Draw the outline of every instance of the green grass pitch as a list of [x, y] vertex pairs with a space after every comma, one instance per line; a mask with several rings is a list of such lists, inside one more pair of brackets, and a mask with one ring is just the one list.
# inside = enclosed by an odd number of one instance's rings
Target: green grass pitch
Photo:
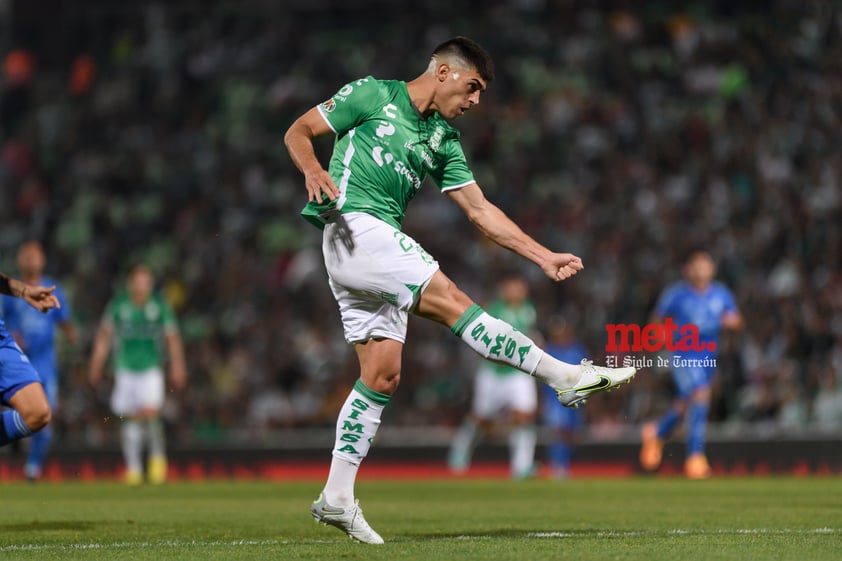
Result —
[[321, 488], [318, 482], [227, 482], [175, 483], [160, 487], [127, 488], [117, 483], [3, 484], [0, 488], [0, 559], [173, 560], [417, 560], [530, 560], [534, 559], [621, 560], [842, 560], [842, 480], [838, 477], [790, 478], [767, 477], [718, 479], [699, 482], [673, 478], [584, 479], [561, 482], [542, 480], [519, 482], [493, 480], [361, 481], [357, 490], [369, 522], [387, 540], [385, 546], [368, 546], [352, 542], [336, 529], [315, 524], [306, 508]]

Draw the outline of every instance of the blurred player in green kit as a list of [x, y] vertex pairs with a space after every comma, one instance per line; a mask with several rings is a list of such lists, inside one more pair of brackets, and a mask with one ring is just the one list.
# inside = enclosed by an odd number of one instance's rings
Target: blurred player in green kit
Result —
[[[537, 388], [534, 378], [508, 365], [483, 360], [474, 378], [474, 390], [471, 414], [465, 420], [455, 435], [449, 454], [449, 465], [452, 471], [463, 474], [469, 467], [473, 449], [480, 436], [490, 431], [501, 417], [510, 425], [509, 436], [511, 477], [515, 479], [525, 479], [534, 475], [534, 457], [536, 438], [534, 425], [537, 407]], [[535, 331], [537, 313], [529, 298], [529, 287], [527, 281], [520, 273], [512, 271], [504, 274], [499, 282], [499, 297], [490, 303], [487, 310], [490, 315], [505, 321], [522, 333], [531, 334]]]
[[145, 444], [148, 450], [148, 467], [146, 474], [149, 483], [160, 484], [166, 480], [167, 469], [164, 429], [160, 414], [164, 402], [165, 384], [163, 368], [165, 357], [161, 349], [162, 341], [166, 344], [170, 370], [170, 380], [175, 391], [183, 388], [187, 377], [183, 347], [174, 313], [168, 304], [153, 291], [154, 281], [152, 273], [148, 267], [142, 264], [134, 267], [129, 273], [126, 291], [120, 293], [108, 304], [95, 338], [90, 364], [89, 379], [93, 386], [101, 381], [104, 367], [113, 342], [114, 350], [113, 357], [115, 377], [111, 400], [111, 409], [121, 420], [121, 442], [126, 466], [125, 481], [132, 486], [143, 482], [143, 453]]

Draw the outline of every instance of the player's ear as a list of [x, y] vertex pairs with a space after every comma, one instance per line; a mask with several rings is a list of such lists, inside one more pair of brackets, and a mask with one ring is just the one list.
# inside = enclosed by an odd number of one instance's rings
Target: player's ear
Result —
[[448, 77], [451, 73], [451, 67], [446, 63], [442, 63], [438, 65], [436, 72], [436, 77], [439, 82], [444, 82]]

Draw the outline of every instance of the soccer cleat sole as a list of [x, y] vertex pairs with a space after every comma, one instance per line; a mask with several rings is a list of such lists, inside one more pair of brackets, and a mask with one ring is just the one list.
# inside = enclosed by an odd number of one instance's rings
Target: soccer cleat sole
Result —
[[556, 390], [557, 398], [562, 405], [570, 408], [577, 409], [587, 401], [593, 394], [600, 393], [609, 393], [625, 384], [629, 384], [636, 375], [638, 373], [636, 372], [626, 379], [612, 386], [607, 389], [589, 393], [585, 395], [573, 400], [569, 403], [565, 404], [561, 401], [567, 394], [567, 392], [563, 390]]

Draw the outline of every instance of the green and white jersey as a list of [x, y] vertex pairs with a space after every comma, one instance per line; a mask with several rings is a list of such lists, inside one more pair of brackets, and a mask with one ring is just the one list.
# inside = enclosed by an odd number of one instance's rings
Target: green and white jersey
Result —
[[302, 216], [322, 229], [336, 212], [362, 212], [370, 214], [400, 229], [408, 205], [429, 174], [442, 192], [460, 188], [475, 182], [463, 152], [458, 131], [436, 112], [425, 118], [412, 103], [405, 82], [368, 77], [347, 84], [332, 97], [318, 106], [318, 110], [329, 126], [337, 135], [328, 171], [341, 193], [335, 201], [324, 200], [322, 204], [311, 202], [303, 209]]
[[[537, 317], [537, 313], [531, 302], [527, 300], [522, 303], [518, 306], [511, 306], [502, 300], [495, 300], [489, 304], [486, 310], [488, 314], [504, 321], [511, 325], [517, 330], [525, 334], [529, 335], [535, 328]], [[497, 375], [508, 375], [521, 372], [511, 366], [490, 362], [483, 367], [486, 367]]]
[[114, 367], [120, 371], [141, 372], [154, 367], [161, 367], [163, 363], [161, 343], [165, 334], [177, 328], [174, 312], [166, 302], [154, 293], [142, 307], [137, 307], [125, 292], [115, 297], [109, 304], [105, 313], [104, 321], [113, 326], [114, 332]]

